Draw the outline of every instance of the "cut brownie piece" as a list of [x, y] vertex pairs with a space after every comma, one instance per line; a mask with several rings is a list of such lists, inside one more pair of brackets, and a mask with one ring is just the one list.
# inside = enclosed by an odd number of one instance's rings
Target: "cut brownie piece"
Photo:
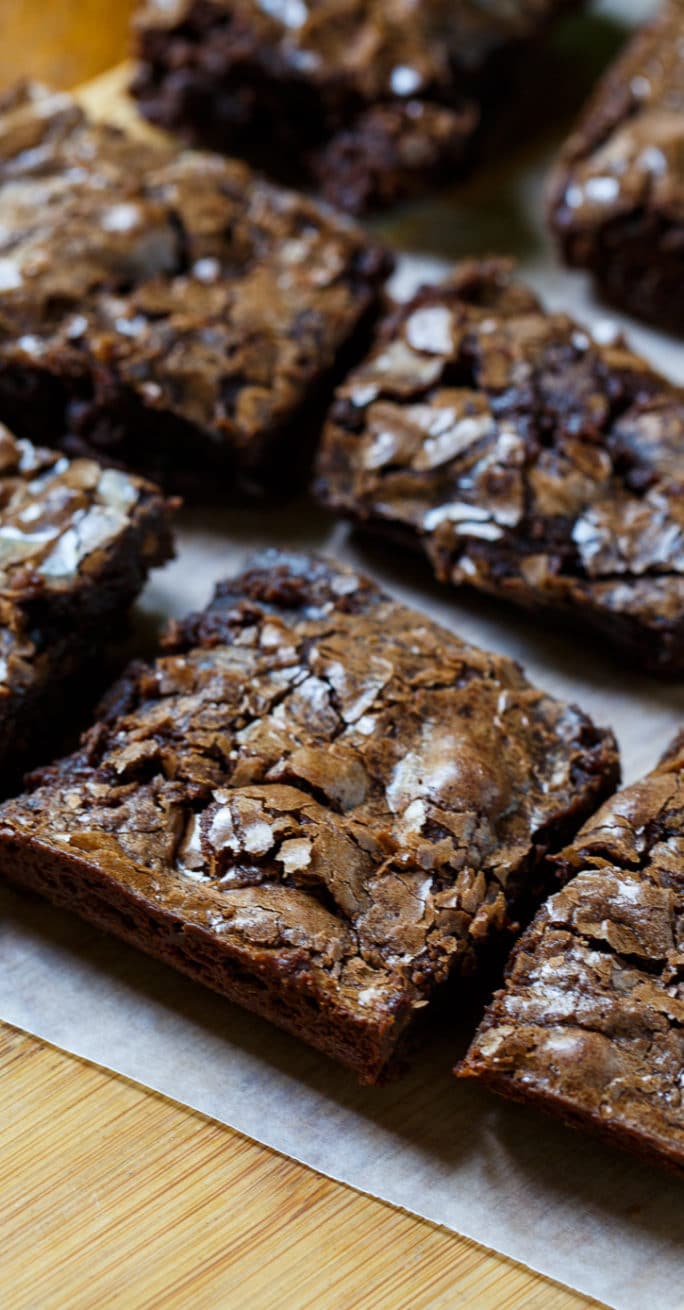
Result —
[[171, 557], [170, 502], [165, 502], [153, 486], [114, 469], [106, 470], [90, 459], [69, 459], [16, 438], [0, 425], [0, 785], [6, 788], [19, 780], [22, 768], [58, 748], [60, 730], [75, 726], [87, 691], [89, 666], [143, 585], [149, 568]]
[[437, 982], [473, 968], [480, 947], [509, 929], [521, 897], [540, 896], [544, 853], [559, 848], [616, 783], [619, 764], [614, 739], [580, 712], [531, 687], [513, 661], [475, 649], [383, 594], [367, 579], [323, 559], [266, 553], [234, 581], [220, 585], [208, 610], [172, 627], [159, 660], [130, 668], [78, 753], [36, 776], [37, 790], [0, 809], [0, 875], [43, 894], [281, 1025], [357, 1071], [367, 1082], [376, 1080], [416, 1010], [426, 1004]]
[[232, 483], [279, 485], [301, 473], [337, 372], [343, 371], [361, 340], [390, 262], [357, 228], [306, 199], [257, 179], [244, 165], [213, 156], [142, 143], [109, 126], [90, 123], [70, 97], [21, 88], [11, 95], [0, 118], [0, 415], [20, 434], [53, 438], [61, 425], [68, 451], [91, 452], [189, 489], [198, 486], [224, 498]]
[[281, 173], [299, 169], [321, 187], [327, 199], [354, 213], [384, 205], [436, 181], [445, 182], [463, 169], [480, 122], [503, 96], [502, 85], [519, 48], [534, 41], [554, 14], [573, 6], [574, 0], [530, 0], [514, 5], [502, 0], [484, 5], [467, 0], [424, 0], [419, 4], [398, 0], [342, 3], [338, 0], [264, 2], [255, 0], [149, 0], [141, 8], [137, 22], [140, 65], [133, 88], [143, 112], [155, 122], [220, 149], [244, 154]]
[[600, 84], [578, 126], [564, 148], [551, 188], [551, 223], [568, 263], [590, 269], [609, 301], [659, 325], [684, 331], [684, 63], [681, 52], [684, 41], [684, 2], [669, 0], [653, 23], [640, 32]]
[[542, 908], [510, 957], [505, 988], [497, 993], [458, 1073], [481, 1080], [494, 1090], [560, 1115], [567, 1123], [596, 1130], [639, 1153], [684, 1170], [684, 1102], [681, 1094], [684, 1065], [684, 735], [680, 735], [654, 772], [610, 799], [557, 860], [563, 875], [576, 877]]
[[684, 660], [684, 396], [623, 346], [599, 346], [565, 314], [545, 313], [531, 291], [511, 280], [507, 264], [492, 261], [463, 265], [448, 284], [425, 290], [383, 324], [369, 359], [339, 388], [319, 454], [317, 494], [330, 507], [399, 535], [425, 552], [440, 580], [477, 587], [530, 608], [572, 613], [616, 641], [621, 651], [654, 671], [682, 671]]

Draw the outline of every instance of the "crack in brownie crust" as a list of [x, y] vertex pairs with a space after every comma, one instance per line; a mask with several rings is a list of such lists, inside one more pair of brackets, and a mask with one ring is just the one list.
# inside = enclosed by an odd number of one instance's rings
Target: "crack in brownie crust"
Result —
[[615, 740], [580, 712], [531, 687], [513, 661], [475, 649], [381, 593], [369, 580], [324, 560], [269, 552], [233, 582], [222, 584], [207, 610], [170, 629], [164, 654], [152, 665], [134, 665], [114, 691], [79, 752], [34, 777], [35, 790], [0, 810], [0, 872], [120, 935], [278, 1023], [355, 1069], [367, 1081], [376, 1080], [405, 1027], [439, 982], [475, 967], [481, 946], [511, 928], [519, 901], [541, 895], [543, 856], [566, 841], [618, 780]]
[[224, 494], [236, 478], [242, 486], [293, 479], [307, 462], [316, 419], [336, 376], [363, 336], [390, 261], [351, 224], [303, 198], [257, 179], [245, 165], [210, 155], [142, 143], [107, 125], [91, 123], [69, 97], [21, 87], [5, 99], [0, 128], [0, 415], [19, 432], [23, 424], [52, 444], [61, 425], [66, 448], [151, 471], [167, 484], [215, 486]]
[[532, 291], [513, 281], [503, 260], [462, 265], [448, 284], [428, 288], [382, 324], [370, 356], [338, 389], [319, 453], [315, 491], [323, 503], [368, 525], [386, 529], [425, 552], [439, 580], [475, 587], [531, 608], [576, 614], [618, 643], [621, 651], [653, 671], [675, 672], [684, 669], [684, 396], [623, 345], [599, 346], [566, 315], [545, 313]]
[[684, 1170], [684, 1104], [681, 1092], [684, 1049], [684, 740], [680, 734], [655, 772], [610, 799], [580, 832], [572, 845], [555, 858], [563, 874], [573, 880], [544, 906], [515, 949], [508, 966], [506, 988], [498, 992], [459, 1071], [462, 1076], [478, 1078], [505, 1095], [531, 1101], [576, 1125], [595, 1128], [620, 1144]]
[[165, 502], [153, 486], [114, 469], [106, 470], [92, 460], [68, 458], [17, 439], [0, 424], [0, 775], [3, 787], [16, 780], [30, 753], [41, 749], [44, 758], [65, 713], [73, 721], [83, 694], [82, 678], [94, 654], [103, 647], [103, 631], [124, 614], [142, 586], [149, 569], [173, 556], [169, 519], [172, 502]]
[[684, 331], [684, 65], [681, 52], [684, 39], [684, 2], [668, 0], [653, 23], [638, 33], [596, 91], [561, 156], [552, 187], [550, 213], [552, 226], [568, 263], [590, 269], [610, 301], [661, 326]]
[[423, 0], [419, 5], [401, 0], [344, 0], [287, 0], [283, 3], [242, 0], [150, 0], [141, 7], [137, 22], [140, 65], [133, 88], [143, 112], [155, 122], [213, 146], [258, 158], [277, 170], [302, 168], [322, 189], [327, 199], [354, 213], [385, 205], [434, 181], [444, 181], [465, 167], [473, 138], [514, 54], [511, 48], [534, 40], [556, 13], [571, 6], [573, 0], [534, 0], [514, 5], [498, 2], [484, 6], [465, 0]]

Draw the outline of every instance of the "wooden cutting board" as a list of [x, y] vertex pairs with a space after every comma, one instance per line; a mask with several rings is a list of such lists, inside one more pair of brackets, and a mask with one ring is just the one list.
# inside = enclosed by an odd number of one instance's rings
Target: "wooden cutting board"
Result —
[[206, 1310], [524, 1310], [579, 1310], [593, 1304], [467, 1241], [331, 1181], [137, 1085], [79, 1061], [0, 1024], [0, 1176], [2, 1180], [0, 1300], [4, 1310]]
[[[163, 1306], [165, 1310], [435, 1310], [575, 1310], [594, 1304], [464, 1240], [333, 1182], [137, 1085], [88, 1065], [0, 1023], [0, 1177], [2, 1181], [0, 1299], [3, 1310], [146, 1310]], [[122, 59], [127, 52], [130, 0], [49, 0], [0, 0], [3, 40], [0, 52], [0, 87], [20, 74], [70, 87]], [[116, 70], [87, 87], [84, 97], [91, 110], [131, 120], [131, 110], [124, 98], [125, 72]]]

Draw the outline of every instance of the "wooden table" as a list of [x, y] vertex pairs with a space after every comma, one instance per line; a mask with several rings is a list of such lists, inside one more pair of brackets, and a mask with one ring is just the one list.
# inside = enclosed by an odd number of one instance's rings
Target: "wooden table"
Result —
[[[0, 1297], [3, 1310], [146, 1310], [163, 1305], [167, 1310], [377, 1310], [577, 1310], [593, 1304], [467, 1241], [333, 1182], [137, 1085], [88, 1065], [0, 1023], [0, 1175], [2, 1179]], [[70, 87], [125, 57], [131, 0], [0, 0], [3, 40], [0, 50], [0, 86], [20, 74]]]

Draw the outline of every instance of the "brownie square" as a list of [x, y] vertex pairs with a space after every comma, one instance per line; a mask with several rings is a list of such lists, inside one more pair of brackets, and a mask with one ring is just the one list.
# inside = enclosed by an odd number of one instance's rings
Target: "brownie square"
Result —
[[551, 226], [568, 263], [591, 270], [607, 300], [666, 329], [684, 330], [684, 71], [681, 52], [684, 39], [684, 6], [680, 0], [670, 0], [650, 24], [640, 31], [603, 79], [562, 152], [552, 185], [550, 213]]
[[52, 444], [57, 431], [69, 452], [90, 453], [152, 474], [161, 482], [217, 496], [266, 484], [279, 489], [301, 477], [335, 377], [360, 349], [389, 261], [356, 227], [304, 198], [260, 180], [246, 166], [214, 156], [143, 143], [108, 125], [92, 123], [69, 97], [23, 87], [10, 94], [0, 118], [0, 416], [22, 435], [38, 435]]
[[649, 1158], [684, 1171], [684, 1105], [682, 1099], [684, 1048], [684, 739], [681, 734], [653, 773], [611, 798], [583, 827], [572, 844], [555, 859], [562, 873], [573, 880], [542, 907], [510, 957], [505, 988], [497, 993], [459, 1070], [460, 1076], [478, 1079], [493, 1090], [561, 1116], [568, 1124], [593, 1130]]
[[23, 767], [49, 757], [62, 744], [57, 738], [79, 726], [96, 660], [99, 665], [105, 645], [142, 586], [150, 568], [172, 557], [169, 503], [151, 485], [114, 469], [106, 470], [92, 460], [68, 458], [17, 439], [0, 424], [0, 785], [5, 789], [18, 782]]
[[152, 121], [206, 144], [255, 159], [280, 175], [298, 173], [321, 189], [327, 199], [353, 213], [381, 207], [434, 182], [445, 182], [465, 171], [481, 124], [510, 102], [510, 74], [518, 65], [521, 48], [533, 44], [553, 16], [574, 4], [574, 0], [540, 0], [512, 5], [503, 0], [482, 5], [466, 0], [422, 0], [420, 4], [389, 0], [341, 5], [338, 0], [263, 2], [256, 0], [149, 0], [141, 6], [136, 23], [140, 63], [133, 87], [141, 109]]
[[513, 929], [517, 908], [542, 894], [544, 855], [562, 845], [616, 784], [619, 771], [615, 740], [580, 711], [531, 687], [514, 661], [480, 651], [383, 594], [366, 578], [324, 559], [267, 552], [235, 580], [221, 585], [207, 610], [171, 627], [163, 654], [152, 664], [135, 664], [115, 689], [79, 752], [34, 776], [35, 790], [0, 808], [0, 876], [37, 891], [287, 1029], [355, 1070], [364, 1081], [376, 1081], [410, 1022], [446, 978], [473, 971], [484, 947]]
[[684, 667], [684, 395], [618, 342], [601, 346], [565, 314], [545, 312], [533, 292], [513, 280], [506, 262], [488, 261], [462, 265], [447, 284], [426, 289], [382, 324], [367, 360], [339, 387], [319, 452], [315, 490], [323, 503], [369, 526], [389, 532], [425, 553], [439, 580], [478, 589], [532, 609], [568, 616], [607, 635], [625, 657], [657, 672], [680, 672]]

